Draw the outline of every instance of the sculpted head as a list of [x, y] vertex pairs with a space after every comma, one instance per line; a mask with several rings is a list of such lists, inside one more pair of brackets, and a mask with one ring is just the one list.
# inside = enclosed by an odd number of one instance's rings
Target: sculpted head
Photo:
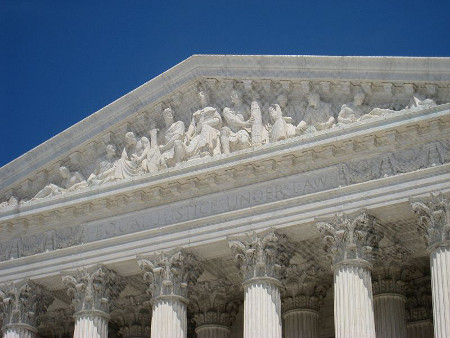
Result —
[[148, 147], [150, 144], [150, 142], [148, 138], [144, 136], [145, 137], [141, 137], [141, 141], [143, 145], [144, 148]]
[[234, 105], [238, 105], [242, 103], [242, 95], [240, 91], [235, 89], [231, 91], [231, 99]]
[[110, 144], [108, 144], [106, 148], [106, 152], [107, 156], [111, 158], [112, 157], [114, 157], [116, 153], [116, 149], [114, 145]]
[[308, 106], [312, 106], [312, 107], [316, 108], [318, 107], [320, 102], [320, 98], [319, 94], [315, 93], [310, 93], [308, 97]]
[[171, 108], [169, 107], [170, 108], [166, 108], [163, 112], [163, 117], [166, 124], [167, 125], [169, 125], [173, 123], [173, 112]]
[[204, 107], [208, 106], [209, 102], [209, 97], [207, 93], [208, 92], [203, 91], [199, 91], [198, 95], [201, 105]]
[[278, 99], [278, 105], [279, 103], [280, 107], [286, 107], [287, 103], [288, 99], [287, 101], [287, 96], [283, 94], [282, 94], [278, 96], [277, 101]]
[[62, 165], [59, 169], [59, 172], [62, 178], [66, 179], [70, 177], [70, 171], [67, 167], [63, 166]]
[[137, 143], [135, 136], [133, 132], [127, 132], [125, 135], [125, 141], [127, 145], [133, 145]]
[[365, 96], [364, 92], [360, 91], [357, 91], [354, 96], [354, 104], [357, 106], [359, 106], [363, 104], [366, 96]]
[[282, 117], [282, 112], [280, 106], [281, 105], [276, 104], [269, 106], [269, 114], [272, 119], [275, 120], [281, 117]]

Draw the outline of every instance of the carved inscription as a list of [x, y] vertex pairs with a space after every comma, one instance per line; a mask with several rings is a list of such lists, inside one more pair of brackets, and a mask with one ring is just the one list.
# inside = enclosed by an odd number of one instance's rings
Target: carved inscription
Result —
[[260, 184], [247, 188], [242, 188], [223, 193], [217, 193], [187, 201], [183, 201], [149, 209], [138, 213], [132, 217], [128, 216], [117, 218], [112, 221], [98, 221], [85, 224], [87, 242], [99, 240], [159, 227], [216, 215], [220, 214], [253, 207], [260, 205], [333, 188], [339, 186], [338, 167], [334, 167], [317, 171], [313, 174], [301, 174]]

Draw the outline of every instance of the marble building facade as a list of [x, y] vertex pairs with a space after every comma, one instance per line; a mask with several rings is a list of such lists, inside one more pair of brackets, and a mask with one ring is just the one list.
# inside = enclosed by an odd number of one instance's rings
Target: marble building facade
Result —
[[195, 55], [78, 123], [0, 169], [0, 312], [3, 337], [151, 337], [176, 338], [377, 337], [450, 337], [450, 58]]

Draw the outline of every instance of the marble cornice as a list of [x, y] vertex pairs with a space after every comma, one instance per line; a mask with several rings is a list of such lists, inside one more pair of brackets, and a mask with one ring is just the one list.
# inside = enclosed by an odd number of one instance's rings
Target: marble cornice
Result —
[[440, 106], [417, 112], [409, 112], [393, 116], [388, 119], [376, 118], [366, 123], [359, 123], [343, 128], [337, 128], [316, 134], [312, 137], [302, 136], [256, 148], [248, 149], [227, 155], [220, 155], [195, 164], [195, 161], [183, 163], [180, 167], [167, 169], [155, 175], [143, 176], [133, 180], [125, 180], [112, 184], [107, 184], [97, 189], [88, 189], [28, 204], [3, 208], [0, 213], [1, 232], [6, 235], [15, 229], [27, 228], [31, 231], [60, 224], [64, 218], [66, 226], [72, 223], [66, 219], [74, 219], [78, 223], [168, 203], [218, 191], [244, 186], [250, 184], [348, 162], [355, 158], [359, 160], [376, 157], [381, 154], [415, 147], [432, 142], [446, 141], [450, 126], [449, 103]]

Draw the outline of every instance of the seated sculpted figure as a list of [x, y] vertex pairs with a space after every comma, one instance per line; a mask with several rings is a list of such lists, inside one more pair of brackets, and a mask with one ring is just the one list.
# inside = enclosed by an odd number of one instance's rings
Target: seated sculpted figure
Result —
[[208, 98], [205, 92], [201, 91], [198, 95], [201, 103], [204, 108], [196, 111], [193, 115], [191, 123], [185, 136], [184, 157], [185, 160], [206, 156], [213, 156], [221, 153], [219, 135], [220, 134], [219, 130], [222, 125], [222, 119], [216, 108], [212, 107], [208, 105]]
[[88, 177], [87, 181], [89, 185], [97, 185], [105, 183], [110, 181], [114, 179], [114, 176], [116, 168], [116, 163], [115, 159], [116, 153], [116, 149], [114, 145], [110, 144], [106, 146], [106, 155], [104, 159], [99, 162], [95, 168], [93, 173]]
[[142, 137], [141, 140], [144, 148], [141, 156], [133, 155], [133, 159], [136, 163], [140, 164], [141, 170], [146, 173], [155, 173], [161, 169], [166, 168], [165, 162], [161, 156], [160, 149], [157, 144], [157, 133], [158, 129], [153, 126], [149, 133], [151, 140], [150, 142], [147, 137]]
[[[136, 163], [131, 160], [133, 154], [138, 155], [139, 157], [138, 151], [142, 154], [142, 141], [137, 141], [135, 136], [133, 132], [127, 132], [125, 135], [125, 146], [122, 152], [121, 158], [116, 161], [116, 166], [115, 170], [114, 179], [118, 180], [126, 178], [138, 176], [140, 172], [139, 167]], [[139, 146], [139, 149], [136, 147]]]
[[220, 135], [220, 139], [222, 146], [223, 153], [228, 153], [250, 147], [250, 136], [248, 130], [252, 123], [252, 120], [245, 121], [244, 116], [248, 114], [245, 110], [245, 106], [242, 102], [240, 91], [232, 90], [231, 97], [234, 107], [232, 108], [225, 107], [222, 114], [227, 126], [222, 127]]
[[298, 133], [310, 132], [314, 132], [327, 129], [333, 127], [335, 124], [335, 120], [332, 113], [330, 104], [321, 101], [319, 94], [315, 93], [310, 93], [308, 97], [308, 104], [302, 121], [298, 124], [297, 129]]
[[174, 121], [172, 109], [167, 107], [163, 112], [163, 116], [165, 123], [165, 127], [162, 131], [164, 138], [164, 144], [160, 145], [159, 147], [163, 161], [165, 162], [167, 166], [172, 167], [181, 162], [184, 158], [184, 145], [183, 143], [185, 135], [185, 124], [181, 121]]
[[292, 117], [284, 117], [281, 108], [279, 104], [275, 104], [269, 107], [269, 114], [273, 124], [269, 127], [269, 131], [270, 141], [274, 142], [287, 139], [296, 135], [296, 129], [294, 125], [292, 125]]
[[73, 191], [84, 188], [88, 186], [87, 182], [81, 174], [77, 172], [71, 172], [67, 167], [61, 166], [59, 169], [59, 173], [62, 178], [62, 187], [54, 184], [49, 184], [39, 191], [31, 200], [41, 199], [61, 194], [67, 192]]
[[338, 116], [338, 123], [342, 124], [346, 124], [355, 122], [359, 120], [367, 111], [369, 107], [364, 106], [365, 95], [363, 91], [359, 91], [355, 93], [353, 102], [342, 105], [341, 109]]

